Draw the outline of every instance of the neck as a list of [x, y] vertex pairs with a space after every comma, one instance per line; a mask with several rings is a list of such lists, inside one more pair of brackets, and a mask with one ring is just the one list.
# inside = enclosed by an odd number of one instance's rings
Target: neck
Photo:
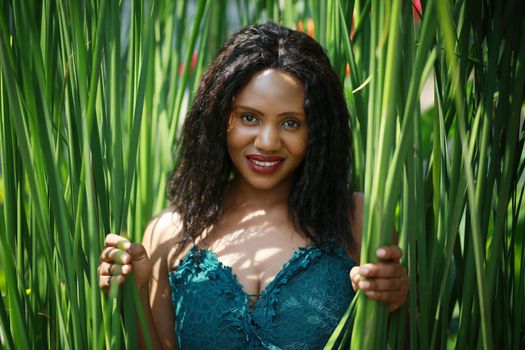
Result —
[[287, 205], [289, 192], [292, 185], [292, 180], [284, 182], [268, 190], [261, 190], [253, 187], [239, 176], [236, 176], [226, 190], [224, 207], [226, 211], [231, 208], [237, 208], [268, 209], [277, 205]]

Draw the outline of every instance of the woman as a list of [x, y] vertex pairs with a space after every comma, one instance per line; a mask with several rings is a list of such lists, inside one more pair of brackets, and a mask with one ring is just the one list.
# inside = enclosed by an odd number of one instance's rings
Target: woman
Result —
[[316, 349], [324, 345], [354, 296], [354, 289], [362, 289], [369, 297], [388, 302], [390, 311], [396, 309], [407, 299], [408, 276], [400, 264], [401, 251], [396, 245], [378, 249], [378, 256], [384, 262], [358, 267], [362, 216], [362, 197], [351, 189], [350, 158], [351, 136], [348, 124], [349, 117], [340, 83], [321, 46], [305, 34], [271, 23], [242, 28], [227, 42], [203, 77], [196, 96], [185, 122], [181, 158], [170, 180], [169, 193], [173, 206], [151, 221], [145, 231], [142, 245], [132, 244], [118, 235], [108, 234], [99, 267], [99, 286], [107, 291], [112, 281], [123, 283], [126, 275], [134, 270], [155, 345], [163, 348]]

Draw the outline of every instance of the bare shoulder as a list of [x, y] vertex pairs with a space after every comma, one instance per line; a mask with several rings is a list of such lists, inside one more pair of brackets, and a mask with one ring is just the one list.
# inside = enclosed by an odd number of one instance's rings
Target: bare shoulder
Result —
[[180, 234], [181, 222], [180, 215], [173, 208], [167, 208], [153, 218], [148, 224], [145, 230], [143, 240], [143, 244], [154, 245], [170, 239]]
[[148, 224], [144, 232], [142, 243], [150, 256], [150, 257], [161, 256], [165, 259], [169, 258], [173, 249], [181, 238], [181, 234], [182, 222], [179, 213], [172, 208], [167, 208], [152, 219]]
[[154, 324], [164, 349], [177, 349], [174, 330], [174, 319], [173, 306], [171, 302], [171, 293], [168, 275], [171, 268], [171, 257], [180, 238], [182, 225], [179, 214], [170, 207], [160, 213], [150, 221], [145, 230], [142, 243], [148, 253], [152, 265], [152, 269], [149, 282], [150, 302]]

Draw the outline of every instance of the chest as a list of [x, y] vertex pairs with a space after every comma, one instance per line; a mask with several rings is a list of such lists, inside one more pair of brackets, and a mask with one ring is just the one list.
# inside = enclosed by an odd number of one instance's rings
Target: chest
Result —
[[247, 294], [256, 296], [262, 292], [282, 269], [284, 264], [288, 262], [297, 248], [305, 246], [309, 243], [304, 237], [297, 232], [287, 218], [280, 215], [267, 215], [255, 212], [248, 215], [240, 216], [233, 216], [220, 222], [198, 245], [202, 248], [209, 249], [224, 266], [231, 267], [232, 273]]

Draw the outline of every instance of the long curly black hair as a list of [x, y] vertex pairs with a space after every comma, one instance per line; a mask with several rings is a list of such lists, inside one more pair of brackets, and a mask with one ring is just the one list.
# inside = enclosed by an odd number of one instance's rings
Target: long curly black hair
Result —
[[244, 27], [237, 31], [223, 47], [203, 77], [184, 124], [180, 158], [170, 177], [168, 185], [168, 196], [181, 216], [185, 241], [194, 240], [208, 227], [214, 224], [222, 212], [223, 194], [233, 167], [227, 151], [227, 127], [233, 100], [255, 73], [268, 69], [275, 69], [289, 73], [301, 81], [304, 87], [304, 107], [308, 128], [308, 139], [306, 155], [296, 174], [296, 180], [289, 193], [288, 205], [290, 218], [297, 230], [318, 245], [333, 235], [349, 247], [354, 247], [354, 239], [351, 233], [350, 213], [353, 208], [351, 166], [351, 133], [349, 127], [349, 116], [340, 81], [322, 47], [306, 34], [272, 23], [266, 23]]

